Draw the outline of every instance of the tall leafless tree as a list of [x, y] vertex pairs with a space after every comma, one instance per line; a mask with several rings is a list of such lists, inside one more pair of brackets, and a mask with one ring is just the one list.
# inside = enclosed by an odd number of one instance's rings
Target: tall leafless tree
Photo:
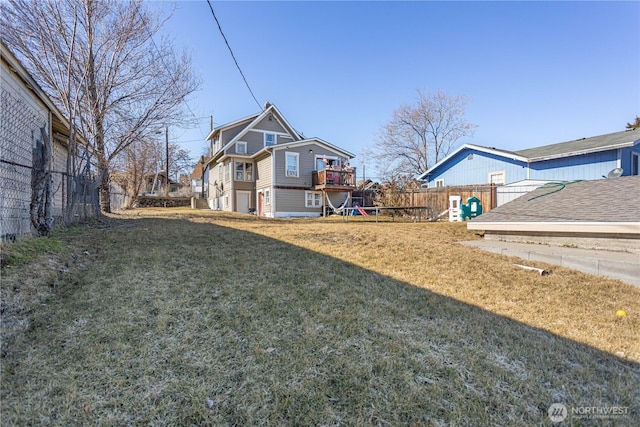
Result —
[[465, 108], [468, 101], [465, 96], [451, 96], [445, 93], [426, 94], [418, 89], [418, 98], [416, 104], [405, 104], [394, 111], [392, 120], [381, 127], [373, 147], [373, 151], [382, 179], [387, 181], [404, 177], [413, 177], [425, 171], [444, 157], [454, 148], [458, 140], [462, 137], [472, 135], [475, 127], [465, 119]]
[[1, 4], [0, 24], [3, 28], [2, 38], [12, 48], [58, 105], [62, 105], [71, 116], [71, 120], [93, 157], [100, 182], [101, 210], [110, 212], [109, 191], [110, 165], [117, 156], [132, 143], [150, 138], [160, 127], [185, 121], [184, 100], [199, 88], [199, 83], [192, 71], [190, 57], [185, 53], [178, 55], [170, 40], [160, 36], [160, 30], [167, 17], [161, 17], [148, 10], [143, 0], [45, 0], [37, 2], [30, 0], [9, 0]]

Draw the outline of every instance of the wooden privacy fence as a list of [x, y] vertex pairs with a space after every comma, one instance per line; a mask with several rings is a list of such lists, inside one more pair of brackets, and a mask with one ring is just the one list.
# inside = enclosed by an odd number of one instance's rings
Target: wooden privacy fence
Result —
[[467, 199], [471, 197], [477, 197], [482, 205], [484, 213], [497, 206], [496, 185], [488, 184], [484, 185], [456, 186], [424, 189], [418, 189], [399, 192], [382, 191], [376, 203], [381, 206], [414, 207], [428, 207], [435, 217], [449, 208], [449, 196], [461, 196], [461, 203], [466, 203]]
[[426, 190], [425, 196], [427, 205], [433, 207], [434, 211], [440, 214], [449, 208], [449, 196], [461, 196], [461, 203], [466, 203], [467, 199], [471, 197], [475, 197], [479, 199], [485, 213], [497, 206], [496, 186], [491, 184], [484, 185], [460, 186], [430, 188]]

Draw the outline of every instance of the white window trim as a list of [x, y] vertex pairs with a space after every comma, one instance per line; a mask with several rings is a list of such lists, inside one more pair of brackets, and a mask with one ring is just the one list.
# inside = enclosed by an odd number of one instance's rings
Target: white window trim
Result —
[[440, 187], [444, 187], [444, 179], [436, 179], [434, 184], [436, 188]]
[[[235, 150], [236, 154], [247, 154], [247, 142], [243, 141], [237, 141], [235, 145]], [[241, 150], [240, 147], [244, 147], [244, 150]]]
[[270, 206], [271, 204], [271, 193], [269, 189], [265, 189], [263, 192], [263, 201], [265, 206]]
[[506, 185], [507, 181], [506, 180], [506, 170], [498, 170], [496, 171], [492, 171], [488, 173], [488, 183], [491, 184], [492, 182], [491, 178], [493, 174], [494, 175], [502, 175], [502, 183], [498, 183], [497, 185]]
[[[240, 161], [237, 160], [233, 162], [234, 180], [237, 182], [252, 182], [253, 180], [253, 172], [254, 168], [252, 162]], [[242, 179], [238, 179], [237, 176], [238, 171], [236, 163], [241, 163], [242, 165]], [[247, 164], [251, 164], [251, 175], [250, 179], [249, 179], [247, 171]]]
[[[273, 146], [277, 145], [277, 140], [278, 136], [277, 133], [273, 132], [264, 132], [263, 135], [263, 141], [264, 147]], [[267, 145], [267, 135], [272, 135], [274, 136], [274, 140], [272, 145]]]
[[[285, 177], [290, 178], [298, 178], [300, 174], [299, 159], [299, 154], [301, 153], [293, 152], [286, 152], [285, 150], [285, 164], [284, 173]], [[291, 174], [289, 174], [288, 165], [288, 158], [290, 155], [294, 156], [296, 160], [296, 166], [295, 175]]]
[[[322, 207], [322, 194], [321, 192], [313, 191], [305, 191], [305, 195], [304, 204], [305, 208], [315, 208]], [[307, 203], [309, 199], [309, 195], [313, 195], [312, 204], [310, 207]], [[321, 197], [318, 200], [315, 196], [318, 195]]]

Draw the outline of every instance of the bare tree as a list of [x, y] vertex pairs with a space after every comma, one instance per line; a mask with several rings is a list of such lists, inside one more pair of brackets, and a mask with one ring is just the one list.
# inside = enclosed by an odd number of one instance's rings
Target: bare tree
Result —
[[145, 191], [148, 176], [159, 173], [159, 159], [163, 150], [161, 150], [158, 142], [149, 140], [135, 142], [122, 151], [115, 163], [112, 179], [125, 190], [129, 197], [127, 201], [127, 208], [132, 207], [136, 202], [140, 194]]
[[441, 92], [433, 94], [426, 94], [419, 89], [417, 103], [411, 105], [407, 104], [403, 105], [394, 112], [392, 120], [381, 127], [373, 149], [379, 170], [384, 180], [396, 180], [400, 177], [413, 177], [425, 171], [444, 157], [454, 148], [457, 141], [464, 136], [472, 135], [475, 125], [467, 122], [465, 118], [465, 107], [468, 101], [466, 97], [460, 96], [451, 96]]
[[191, 69], [191, 58], [185, 54], [178, 55], [169, 39], [159, 37], [159, 32], [166, 19], [150, 13], [143, 0], [44, 0], [36, 3], [31, 0], [9, 0], [1, 4], [0, 22], [3, 28], [3, 37], [58, 105], [63, 105], [71, 116], [70, 122], [74, 124], [93, 157], [100, 182], [101, 210], [110, 212], [109, 192], [110, 166], [116, 157], [132, 143], [149, 139], [158, 128], [185, 121], [184, 100], [200, 86]]
[[180, 174], [188, 174], [190, 175], [194, 168], [195, 164], [192, 159], [188, 150], [183, 149], [177, 144], [169, 144], [169, 170], [170, 176], [175, 177], [179, 177]]

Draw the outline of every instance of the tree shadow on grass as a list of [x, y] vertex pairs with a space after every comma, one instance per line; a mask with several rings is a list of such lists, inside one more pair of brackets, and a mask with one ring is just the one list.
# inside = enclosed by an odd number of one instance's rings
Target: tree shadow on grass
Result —
[[637, 425], [640, 420], [640, 365], [577, 342], [334, 258], [274, 239], [217, 224], [191, 222], [184, 219], [136, 219], [136, 226], [91, 231], [69, 243], [91, 254], [71, 269], [57, 296], [32, 312], [32, 326], [3, 364], [2, 415], [9, 422], [24, 424], [38, 420], [60, 425], [82, 424], [309, 425], [553, 425], [548, 410], [553, 403], [563, 404], [566, 411], [565, 425]]

